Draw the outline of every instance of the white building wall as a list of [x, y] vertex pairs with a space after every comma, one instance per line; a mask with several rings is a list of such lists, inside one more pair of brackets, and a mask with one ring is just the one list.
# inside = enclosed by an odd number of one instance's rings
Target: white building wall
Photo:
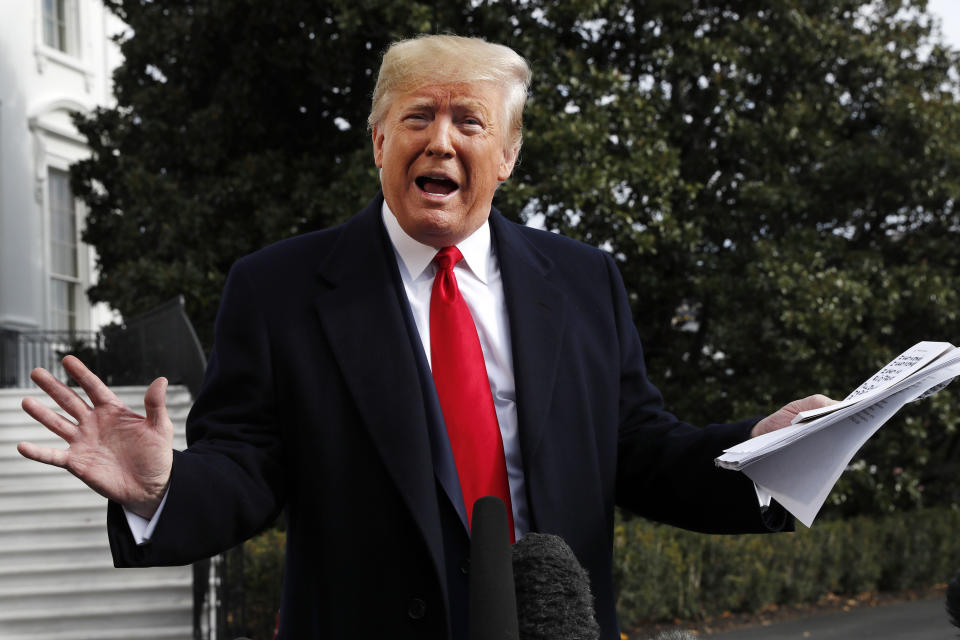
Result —
[[[67, 169], [71, 163], [88, 155], [87, 148], [69, 118], [69, 111], [88, 112], [97, 106], [112, 104], [111, 72], [121, 61], [119, 50], [108, 38], [125, 27], [96, 0], [0, 0], [0, 329], [40, 330], [52, 327], [51, 296], [50, 204], [48, 177], [51, 169]], [[96, 328], [112, 319], [112, 313], [102, 305], [92, 308], [86, 302], [85, 290], [95, 278], [92, 251], [81, 245], [78, 254], [76, 325], [78, 329]], [[43, 4], [65, 7], [68, 54], [44, 44]], [[78, 232], [82, 228], [83, 210], [77, 202]]]

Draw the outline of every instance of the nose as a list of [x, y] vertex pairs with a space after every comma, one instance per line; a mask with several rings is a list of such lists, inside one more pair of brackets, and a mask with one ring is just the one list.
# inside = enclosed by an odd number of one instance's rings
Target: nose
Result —
[[448, 158], [455, 155], [452, 139], [451, 123], [441, 118], [437, 118], [432, 124], [426, 152], [428, 156]]

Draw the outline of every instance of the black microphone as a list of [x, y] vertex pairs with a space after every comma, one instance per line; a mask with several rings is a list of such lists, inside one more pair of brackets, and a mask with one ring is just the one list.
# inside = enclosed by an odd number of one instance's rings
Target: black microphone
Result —
[[474, 503], [472, 516], [469, 585], [469, 640], [519, 640], [513, 568], [511, 557], [510, 536], [505, 504], [499, 497], [487, 496], [479, 499]]
[[949, 584], [946, 591], [946, 609], [951, 622], [955, 626], [960, 627], [960, 571], [953, 578]]
[[513, 570], [515, 578], [516, 601], [519, 623], [520, 640], [598, 640], [601, 631], [596, 619], [588, 575], [568, 545], [558, 535], [529, 533], [513, 546]]

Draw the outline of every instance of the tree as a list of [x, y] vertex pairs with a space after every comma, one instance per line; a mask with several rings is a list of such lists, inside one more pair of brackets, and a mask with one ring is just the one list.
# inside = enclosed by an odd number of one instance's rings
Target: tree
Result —
[[[922, 0], [599, 0], [419, 3], [231, 0], [109, 0], [108, 4], [132, 29], [121, 41], [125, 62], [116, 75], [117, 106], [77, 120], [94, 153], [73, 168], [74, 186], [90, 207], [85, 239], [97, 248], [101, 278], [90, 294], [131, 315], [182, 291], [201, 338], [207, 345], [223, 279], [232, 260], [276, 239], [343, 221], [371, 197], [377, 185], [365, 123], [378, 58], [390, 41], [424, 31], [478, 35], [513, 46], [530, 60], [535, 73], [520, 164], [495, 201], [510, 218], [531, 221], [604, 248], [616, 257], [626, 282], [651, 374], [676, 413], [697, 424], [766, 412], [797, 396], [822, 391], [841, 397], [871, 372], [918, 339], [951, 339], [957, 312], [958, 163], [957, 55], [938, 43]], [[850, 511], [884, 509], [927, 502], [958, 502], [957, 487], [935, 477], [957, 477], [959, 405], [949, 391], [913, 409], [873, 440], [834, 496]]]
[[[919, 339], [956, 339], [957, 293], [949, 284], [958, 275], [958, 154], [957, 55], [938, 43], [923, 2], [777, 0], [773, 2], [696, 1], [599, 3], [587, 13], [543, 5], [543, 20], [567, 36], [575, 63], [566, 94], [547, 108], [543, 121], [572, 117], [588, 141], [568, 157], [522, 173], [522, 195], [551, 193], [547, 206], [533, 206], [549, 227], [608, 248], [617, 256], [629, 290], [652, 374], [679, 415], [704, 423], [767, 410], [801, 394], [823, 391], [841, 397], [892, 357]], [[934, 501], [956, 501], [958, 460], [958, 402], [946, 393], [930, 405], [917, 407], [873, 440], [833, 496], [850, 510], [876, 510], [920, 504], [925, 484]], [[606, 75], [608, 88], [578, 90], [577, 81]], [[562, 189], [554, 176], [584, 177], [574, 189]], [[651, 154], [659, 167], [649, 173]], [[540, 153], [527, 145], [527, 157]]]
[[119, 38], [124, 61], [115, 73], [116, 108], [102, 108], [75, 121], [91, 146], [92, 157], [73, 166], [73, 188], [90, 208], [84, 239], [97, 249], [100, 280], [90, 291], [91, 299], [106, 301], [125, 315], [137, 314], [181, 292], [204, 345], [210, 345], [213, 318], [227, 271], [236, 258], [288, 235], [341, 223], [375, 194], [376, 177], [366, 126], [370, 92], [382, 50], [399, 35], [431, 30], [439, 15], [455, 29], [463, 18], [459, 7], [447, 9], [343, 1], [274, 3], [254, 0], [185, 0], [159, 3], [146, 0], [108, 0], [107, 4], [131, 29]]

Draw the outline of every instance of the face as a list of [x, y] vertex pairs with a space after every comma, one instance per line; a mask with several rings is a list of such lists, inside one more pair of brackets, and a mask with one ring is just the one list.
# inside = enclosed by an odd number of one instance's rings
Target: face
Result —
[[438, 248], [456, 244], [481, 226], [488, 216], [494, 193], [499, 183], [507, 179], [512, 171], [517, 150], [506, 145], [507, 126], [503, 92], [497, 86], [480, 83], [428, 86], [397, 95], [382, 122], [373, 126], [373, 145], [376, 164], [381, 170], [381, 181], [385, 199], [404, 231], [419, 242]]

